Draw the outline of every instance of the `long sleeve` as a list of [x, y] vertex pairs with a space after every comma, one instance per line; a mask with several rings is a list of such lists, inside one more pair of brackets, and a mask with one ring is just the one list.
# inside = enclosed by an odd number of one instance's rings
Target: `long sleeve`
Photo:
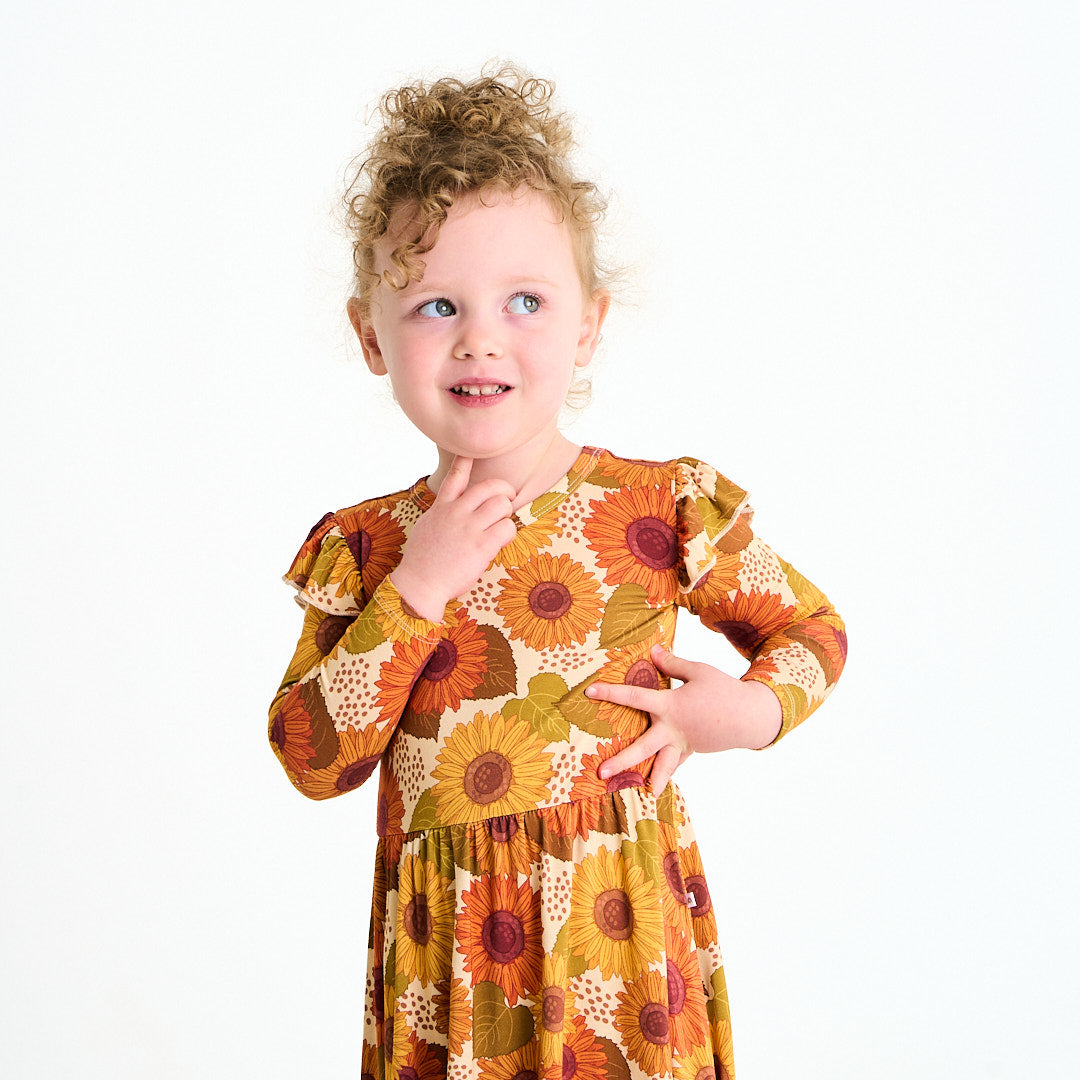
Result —
[[752, 514], [746, 493], [707, 465], [689, 457], [679, 461], [676, 482], [677, 511], [682, 560], [678, 603], [693, 613], [710, 629], [723, 634], [751, 664], [742, 679], [762, 682], [773, 690], [782, 705], [782, 724], [777, 740], [803, 721], [825, 700], [841, 674], [847, 653], [845, 626], [825, 595], [752, 533]]
[[295, 652], [270, 709], [269, 736], [273, 750], [296, 788], [311, 799], [327, 799], [356, 788], [370, 776], [394, 733], [408, 701], [409, 691], [444, 636], [445, 626], [420, 617], [407, 608], [387, 575], [399, 559], [404, 536], [388, 511], [375, 509], [363, 530], [350, 533], [334, 515], [326, 515], [312, 530], [285, 577], [298, 591], [297, 599], [305, 610], [302, 631]]

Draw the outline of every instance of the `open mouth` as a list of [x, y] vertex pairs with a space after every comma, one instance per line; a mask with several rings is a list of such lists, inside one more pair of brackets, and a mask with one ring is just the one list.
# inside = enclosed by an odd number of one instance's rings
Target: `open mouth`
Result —
[[455, 386], [450, 388], [451, 392], [460, 396], [491, 396], [500, 394], [512, 388], [508, 385], [500, 384], [488, 384], [486, 385], [463, 385]]

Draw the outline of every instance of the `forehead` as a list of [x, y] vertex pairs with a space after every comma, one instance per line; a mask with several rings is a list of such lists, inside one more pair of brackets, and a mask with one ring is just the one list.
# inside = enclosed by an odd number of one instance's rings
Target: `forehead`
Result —
[[[421, 257], [426, 265], [425, 279], [431, 279], [446, 270], [482, 267], [493, 271], [518, 267], [524, 275], [542, 269], [546, 273], [572, 274], [578, 278], [571, 230], [547, 196], [526, 187], [513, 192], [489, 190], [468, 194], [458, 198], [450, 207], [431, 250]], [[388, 268], [392, 251], [401, 244], [418, 237], [415, 208], [402, 206], [393, 215], [390, 229], [376, 247], [377, 270]]]

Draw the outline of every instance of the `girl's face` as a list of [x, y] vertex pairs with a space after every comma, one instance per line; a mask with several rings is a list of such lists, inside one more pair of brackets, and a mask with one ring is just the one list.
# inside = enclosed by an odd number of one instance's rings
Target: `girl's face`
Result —
[[[455, 201], [431, 251], [426, 254], [424, 278], [396, 292], [380, 284], [366, 319], [353, 302], [349, 310], [371, 372], [390, 377], [397, 401], [414, 425], [437, 445], [443, 462], [454, 455], [501, 460], [513, 473], [540, 459], [556, 437], [556, 423], [576, 367], [586, 366], [593, 356], [608, 303], [607, 294], [584, 297], [568, 226], [558, 221], [547, 197], [525, 187], [514, 193], [485, 192], [486, 206], [475, 194]], [[376, 247], [376, 272], [387, 270], [391, 250], [400, 240], [402, 229]]]

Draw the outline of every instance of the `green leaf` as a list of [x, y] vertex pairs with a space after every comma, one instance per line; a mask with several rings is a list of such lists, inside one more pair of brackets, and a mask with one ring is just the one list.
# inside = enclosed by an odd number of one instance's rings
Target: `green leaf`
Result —
[[559, 931], [552, 948], [551, 954], [555, 956], [560, 956], [567, 957], [569, 948], [569, 922], [564, 922]]
[[695, 504], [701, 516], [707, 535], [711, 540], [729, 520], [720, 510], [715, 502], [702, 496], [695, 500]]
[[644, 639], [652, 632], [657, 611], [648, 607], [646, 589], [635, 582], [627, 582], [617, 587], [606, 606], [600, 630], [600, 645], [606, 649], [628, 646]]
[[571, 952], [567, 961], [567, 977], [571, 979], [582, 975], [587, 969], [587, 962], [585, 956]]
[[384, 634], [373, 615], [359, 615], [342, 637], [340, 642], [346, 651], [352, 654], [367, 652], [383, 643], [386, 639]]
[[796, 722], [806, 715], [808, 706], [806, 694], [801, 687], [791, 684], [769, 682], [769, 686], [777, 695], [781, 702], [784, 728], [789, 729]]
[[614, 734], [609, 722], [599, 716], [599, 703], [586, 697], [584, 692], [587, 687], [597, 680], [595, 676], [576, 686], [557, 703], [557, 707], [564, 718], [577, 728], [601, 738], [611, 738]]
[[658, 820], [670, 825], [675, 825], [675, 799], [674, 790], [671, 784], [669, 783], [658, 798], [657, 803], [657, 816]]
[[553, 673], [542, 673], [529, 680], [527, 696], [521, 700], [516, 713], [522, 720], [529, 724], [532, 730], [548, 742], [560, 742], [569, 738], [569, 722], [558, 709], [557, 702], [568, 693], [568, 686], [561, 677]]
[[637, 841], [623, 841], [622, 848], [623, 856], [630, 862], [640, 867], [648, 880], [660, 880], [663, 876], [663, 866], [661, 858], [657, 822], [643, 819], [637, 823]]
[[478, 629], [485, 640], [486, 646], [485, 661], [487, 669], [480, 684], [474, 692], [473, 697], [487, 699], [517, 692], [517, 673], [510, 642], [493, 626], [478, 624]]
[[496, 983], [481, 981], [475, 987], [473, 993], [473, 1024], [472, 1035], [474, 1052], [478, 1057], [489, 1058], [510, 1053], [528, 1043], [534, 1035], [534, 1023], [531, 1011], [527, 1006], [521, 1005], [511, 1008], [507, 1005], [501, 988]]
[[438, 817], [436, 801], [430, 789], [423, 792], [416, 804], [408, 831], [420, 831], [440, 827], [441, 823]]

